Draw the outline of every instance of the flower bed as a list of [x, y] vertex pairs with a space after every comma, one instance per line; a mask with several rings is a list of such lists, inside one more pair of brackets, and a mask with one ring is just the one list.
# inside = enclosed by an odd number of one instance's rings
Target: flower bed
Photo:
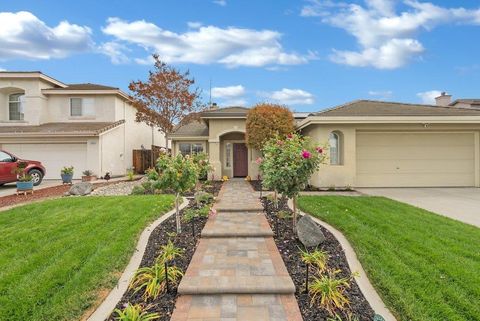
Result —
[[[184, 250], [184, 253], [182, 257], [175, 259], [174, 264], [184, 272], [185, 272], [195, 251], [200, 236], [200, 232], [203, 228], [208, 218], [197, 218], [195, 222], [195, 236], [192, 235], [191, 223], [182, 223], [182, 233], [172, 236], [176, 229], [175, 215], [172, 216], [160, 224], [152, 233], [149, 239], [140, 267], [145, 267], [152, 266], [161, 252], [160, 247], [167, 244], [169, 238], [173, 242], [175, 246]], [[174, 308], [177, 297], [177, 290], [178, 284], [171, 284], [171, 289], [170, 293], [165, 292], [161, 294], [155, 299], [150, 299], [145, 302], [142, 296], [143, 290], [135, 293], [133, 289], [129, 289], [123, 296], [121, 300], [115, 308], [121, 309], [125, 308], [128, 303], [133, 304], [139, 304], [147, 308], [143, 311], [154, 312], [158, 312], [160, 315], [159, 321], [169, 321]], [[117, 313], [113, 313], [108, 320], [114, 321]], [[192, 200], [187, 208], [194, 207], [194, 201]], [[183, 217], [186, 209], [184, 209], [180, 212]]]
[[[317, 303], [311, 305], [311, 296], [305, 292], [305, 284], [306, 266], [302, 261], [299, 251], [303, 246], [297, 239], [295, 234], [292, 229], [292, 218], [282, 219], [278, 217], [278, 232], [276, 229], [276, 220], [277, 212], [274, 207], [273, 202], [263, 196], [262, 202], [268, 220], [275, 234], [274, 239], [289, 273], [296, 287], [296, 291], [295, 295], [304, 320], [311, 321], [335, 320], [328, 312]], [[321, 229], [327, 240], [319, 246], [319, 249], [328, 253], [329, 259], [327, 264], [329, 269], [342, 271], [337, 274], [338, 278], [348, 278], [351, 274], [345, 255], [341, 246], [334, 236], [327, 230], [320, 226]], [[354, 279], [345, 293], [350, 302], [348, 310], [351, 312], [351, 320], [368, 321], [373, 320], [374, 312], [364, 297]], [[279, 209], [291, 213], [293, 212], [287, 206], [286, 199], [279, 200]], [[342, 318], [342, 320], [348, 320], [348, 318]]]

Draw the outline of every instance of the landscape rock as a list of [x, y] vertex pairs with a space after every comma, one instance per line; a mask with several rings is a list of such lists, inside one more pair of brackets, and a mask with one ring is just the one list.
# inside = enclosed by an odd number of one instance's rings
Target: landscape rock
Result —
[[304, 215], [298, 222], [296, 226], [296, 232], [299, 239], [306, 248], [315, 247], [322, 243], [326, 239], [319, 226], [315, 223], [311, 217]]
[[78, 182], [80, 183], [75, 183], [70, 189], [68, 193], [70, 195], [82, 196], [90, 194], [93, 190], [93, 184], [89, 182]]

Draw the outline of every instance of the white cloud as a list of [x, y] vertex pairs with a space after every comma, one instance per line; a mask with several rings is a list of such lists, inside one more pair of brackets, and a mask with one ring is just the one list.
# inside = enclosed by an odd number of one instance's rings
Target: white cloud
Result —
[[259, 93], [259, 95], [265, 97], [270, 100], [279, 103], [287, 105], [306, 105], [314, 103], [314, 98], [313, 94], [303, 90], [299, 89], [293, 89], [283, 88], [282, 90], [264, 93]]
[[331, 58], [335, 62], [359, 67], [371, 66], [381, 69], [389, 69], [398, 68], [409, 62], [412, 58], [420, 56], [425, 49], [416, 37], [421, 30], [429, 31], [437, 26], [451, 23], [480, 25], [480, 9], [450, 8], [441, 7], [428, 2], [422, 2], [415, 0], [404, 0], [403, 3], [406, 8], [398, 13], [395, 6], [398, 2], [394, 0], [364, 0], [365, 5], [327, 2], [322, 2], [318, 0], [312, 0], [308, 5], [304, 6], [300, 14], [301, 16], [319, 17], [325, 23], [343, 29], [356, 38], [361, 48], [359, 51], [335, 50]]
[[170, 63], [189, 63], [204, 64], [219, 63], [229, 67], [246, 66], [256, 67], [274, 65], [294, 65], [308, 62], [311, 56], [285, 52], [280, 42], [282, 36], [279, 32], [271, 30], [258, 30], [232, 27], [222, 28], [214, 26], [202, 26], [197, 29], [191, 30], [184, 33], [176, 33], [172, 31], [162, 29], [156, 25], [142, 20], [130, 22], [115, 18], [109, 18], [106, 26], [102, 29], [105, 34], [115, 37], [114, 42], [137, 45], [150, 53], [154, 52], [158, 54], [163, 61]]
[[127, 47], [120, 43], [116, 42], [107, 42], [102, 44], [99, 48], [100, 51], [104, 54], [110, 57], [112, 63], [117, 64], [127, 63], [131, 60], [129, 58], [125, 53], [125, 51], [130, 51]]
[[375, 97], [378, 99], [390, 99], [393, 95], [393, 91], [389, 90], [381, 91], [374, 91], [372, 90], [368, 92], [368, 95]]
[[61, 21], [56, 27], [51, 27], [47, 25], [30, 12], [22, 11], [16, 13], [10, 12], [0, 12], [0, 54], [0, 60], [20, 58], [39, 59], [62, 58], [74, 53], [82, 52], [92, 50], [94, 45], [91, 36], [91, 29], [88, 27], [71, 24], [67, 21]]
[[187, 22], [188, 27], [192, 29], [196, 29], [200, 28], [203, 24], [201, 22], [193, 21], [189, 21], [191, 22]]
[[227, 4], [226, 0], [213, 0], [212, 2], [218, 5], [222, 6], [226, 6]]
[[441, 95], [441, 91], [437, 90], [430, 90], [432, 91], [421, 92], [416, 94], [421, 100], [422, 103], [427, 104], [435, 104], [435, 98]]
[[232, 105], [241, 106], [245, 106], [247, 102], [243, 96], [247, 93], [245, 89], [242, 85], [234, 85], [236, 86], [216, 87], [212, 87], [211, 92], [212, 98], [220, 99], [222, 105], [227, 105], [234, 106]]

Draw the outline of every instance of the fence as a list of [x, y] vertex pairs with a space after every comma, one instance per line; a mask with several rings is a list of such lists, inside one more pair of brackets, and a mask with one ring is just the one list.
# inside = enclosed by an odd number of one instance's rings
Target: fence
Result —
[[133, 150], [133, 166], [136, 174], [144, 174], [146, 170], [153, 167], [155, 162], [159, 156], [161, 147], [159, 146], [152, 146], [152, 149], [147, 149]]

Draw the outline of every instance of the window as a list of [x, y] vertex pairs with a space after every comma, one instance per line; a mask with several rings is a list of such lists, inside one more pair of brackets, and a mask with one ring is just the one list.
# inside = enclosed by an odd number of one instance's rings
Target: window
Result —
[[0, 151], [0, 162], [11, 162], [12, 160], [12, 156], [4, 152]]
[[94, 99], [92, 98], [71, 98], [70, 101], [70, 115], [73, 117], [90, 116], [94, 116], [95, 112], [94, 107]]
[[17, 94], [13, 94], [9, 95], [9, 120], [17, 120], [19, 121], [24, 120], [24, 94], [22, 93], [15, 93]]
[[231, 168], [231, 164], [232, 144], [230, 143], [226, 143], [225, 148], [226, 155], [225, 160], [225, 167], [229, 168], [230, 166]]
[[342, 163], [342, 143], [341, 139], [342, 137], [341, 133], [337, 132], [332, 132], [331, 134], [330, 132], [329, 142], [330, 160], [330, 164], [333, 165], [341, 165]]
[[203, 152], [203, 144], [201, 143], [180, 143], [179, 146], [179, 150], [182, 155], [190, 155], [199, 153]]

